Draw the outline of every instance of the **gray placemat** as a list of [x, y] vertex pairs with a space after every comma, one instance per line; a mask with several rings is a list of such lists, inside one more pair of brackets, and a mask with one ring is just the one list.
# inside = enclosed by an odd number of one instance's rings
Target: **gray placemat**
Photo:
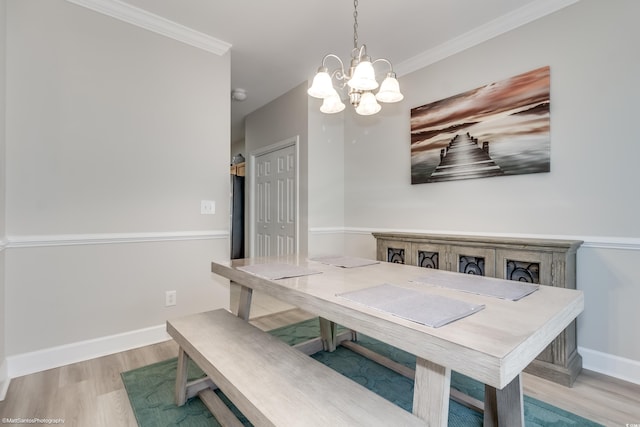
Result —
[[274, 280], [279, 279], [296, 277], [316, 274], [320, 274], [322, 271], [313, 270], [306, 267], [283, 263], [266, 263], [264, 264], [256, 264], [245, 266], [237, 267], [237, 269], [265, 278]]
[[346, 268], [352, 268], [365, 266], [369, 265], [378, 264], [379, 261], [356, 257], [346, 256], [324, 256], [310, 259], [310, 260], [334, 266]]
[[458, 274], [453, 274], [446, 272], [439, 272], [434, 270], [431, 274], [415, 278], [412, 282], [441, 287], [487, 296], [516, 301], [530, 294], [538, 289], [540, 285], [514, 281], [510, 281], [482, 276]]
[[369, 307], [386, 312], [401, 318], [436, 328], [475, 313], [485, 308], [484, 305], [473, 304], [450, 298], [387, 284], [383, 284], [369, 288], [340, 294], [338, 296]]

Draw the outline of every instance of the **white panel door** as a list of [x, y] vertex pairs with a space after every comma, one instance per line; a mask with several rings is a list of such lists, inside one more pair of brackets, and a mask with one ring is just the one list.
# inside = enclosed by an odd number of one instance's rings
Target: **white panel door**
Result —
[[255, 256], [262, 256], [283, 255], [296, 253], [296, 202], [296, 165], [295, 146], [291, 145], [275, 151], [256, 156], [255, 161], [255, 222], [254, 226], [255, 234]]

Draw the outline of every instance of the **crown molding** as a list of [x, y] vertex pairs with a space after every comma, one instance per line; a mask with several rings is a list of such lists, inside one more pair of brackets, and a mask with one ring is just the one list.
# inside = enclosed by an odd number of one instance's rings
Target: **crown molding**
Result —
[[470, 31], [448, 41], [413, 57], [394, 66], [397, 76], [408, 74], [444, 59], [455, 54], [480, 44], [486, 41], [569, 6], [578, 2], [580, 0], [539, 0], [530, 3], [505, 15], [499, 17]]
[[131, 24], [192, 46], [215, 54], [221, 56], [228, 52], [231, 47], [231, 44], [185, 26], [119, 0], [65, 0], [71, 3], [87, 8], [94, 11]]
[[136, 243], [168, 241], [180, 241], [201, 240], [224, 239], [229, 238], [229, 232], [226, 230], [207, 230], [203, 231], [165, 232], [139, 233], [124, 233], [90, 234], [56, 235], [22, 236], [8, 236], [7, 241], [6, 248], [20, 248], [39, 247], [107, 244]]

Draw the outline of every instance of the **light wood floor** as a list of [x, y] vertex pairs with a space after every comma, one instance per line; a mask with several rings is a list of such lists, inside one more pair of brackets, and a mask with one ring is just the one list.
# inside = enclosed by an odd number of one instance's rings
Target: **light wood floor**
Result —
[[[0, 403], [0, 418], [17, 418], [64, 419], [64, 426], [95, 427], [137, 426], [119, 373], [177, 356], [177, 346], [172, 340], [162, 343], [99, 358], [17, 378], [12, 380], [5, 400]], [[525, 374], [523, 382], [526, 394], [608, 426], [640, 426], [640, 386], [584, 370], [571, 389]], [[310, 315], [299, 310], [289, 310], [284, 312], [252, 319], [252, 323], [266, 330], [307, 319]], [[13, 425], [4, 421], [4, 425]]]

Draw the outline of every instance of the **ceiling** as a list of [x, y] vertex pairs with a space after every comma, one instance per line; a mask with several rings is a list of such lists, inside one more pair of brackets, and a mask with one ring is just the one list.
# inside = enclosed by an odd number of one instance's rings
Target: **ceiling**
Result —
[[[231, 88], [244, 88], [248, 96], [244, 102], [231, 102], [231, 141], [235, 142], [244, 138], [244, 117], [248, 114], [312, 77], [326, 53], [336, 53], [344, 61], [348, 61], [353, 43], [353, 2], [346, 0], [229, 0], [124, 0], [129, 4], [231, 44]], [[398, 76], [422, 67], [436, 60], [559, 9], [578, 0], [401, 0], [387, 1], [361, 0], [358, 5], [358, 44], [365, 44], [372, 58], [386, 57], [393, 63]]]

